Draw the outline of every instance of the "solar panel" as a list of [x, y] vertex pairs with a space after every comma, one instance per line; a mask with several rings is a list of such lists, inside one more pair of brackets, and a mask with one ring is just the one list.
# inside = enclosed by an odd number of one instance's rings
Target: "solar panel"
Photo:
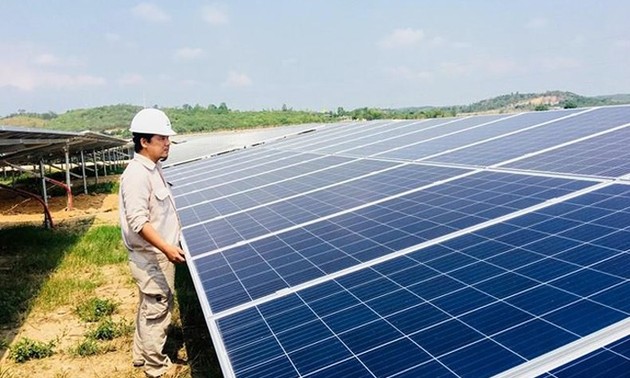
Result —
[[442, 155], [432, 160], [441, 162], [485, 166], [496, 164], [547, 148], [628, 123], [630, 116], [630, 107], [620, 107], [592, 108], [563, 119], [526, 130], [520, 133], [506, 135], [505, 137], [496, 139], [454, 152]]
[[524, 170], [533, 170], [607, 177], [620, 177], [630, 172], [630, 149], [627, 148], [626, 141], [630, 140], [630, 125], [626, 124], [621, 128], [577, 142], [505, 165], [506, 167]]
[[622, 137], [630, 120], [630, 107], [623, 106], [418, 121], [377, 121], [341, 125], [165, 170], [178, 203], [189, 267], [225, 375], [242, 377], [417, 376], [489, 376], [499, 374], [562, 376], [592, 369], [592, 362], [619, 371], [628, 363], [627, 342], [622, 342], [630, 333], [630, 185]]

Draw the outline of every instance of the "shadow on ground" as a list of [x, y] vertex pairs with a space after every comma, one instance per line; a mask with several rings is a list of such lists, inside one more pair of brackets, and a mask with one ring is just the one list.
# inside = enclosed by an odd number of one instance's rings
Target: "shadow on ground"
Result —
[[[94, 218], [82, 220], [80, 225], [75, 225], [70, 229], [66, 228], [46, 229], [41, 226], [19, 226], [7, 228], [0, 228], [0, 335], [4, 339], [1, 345], [6, 346], [10, 345], [15, 334], [12, 330], [16, 330], [21, 326], [31, 310], [39, 292], [48, 278], [57, 268], [66, 254], [80, 240], [82, 235], [88, 230]], [[4, 355], [6, 348], [0, 347], [0, 356]]]
[[181, 329], [172, 329], [169, 333], [169, 339], [167, 347], [171, 352], [183, 344], [186, 346], [188, 361], [191, 371], [191, 377], [209, 377], [214, 378], [223, 377], [214, 348], [194, 286], [190, 273], [186, 265], [178, 265], [176, 272], [176, 290], [182, 327]]

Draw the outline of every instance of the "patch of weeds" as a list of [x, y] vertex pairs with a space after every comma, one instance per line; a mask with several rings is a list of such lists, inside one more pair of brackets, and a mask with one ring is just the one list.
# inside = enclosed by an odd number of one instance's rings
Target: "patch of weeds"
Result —
[[7, 339], [3, 337], [4, 338], [0, 338], [0, 350], [5, 349], [8, 347], [8, 343]]
[[101, 353], [102, 349], [98, 342], [94, 339], [90, 337], [86, 337], [85, 339], [74, 348], [72, 349], [72, 353], [82, 357], [86, 357], [96, 355]]
[[113, 339], [121, 336], [130, 334], [134, 329], [132, 324], [123, 320], [119, 322], [115, 322], [110, 319], [107, 319], [100, 322], [98, 326], [93, 330], [87, 333], [86, 336], [93, 339], [100, 340], [113, 340]]
[[88, 187], [88, 193], [95, 194], [106, 194], [117, 193], [119, 189], [119, 181], [111, 181], [109, 182], [104, 182], [96, 184], [90, 185]]
[[10, 357], [13, 358], [16, 362], [21, 363], [33, 359], [40, 359], [51, 356], [54, 354], [55, 341], [51, 341], [47, 343], [26, 338], [23, 338], [10, 348]]
[[116, 311], [118, 305], [109, 299], [92, 298], [86, 302], [79, 304], [76, 308], [76, 312], [80, 319], [85, 322], [96, 322], [107, 317], [111, 315]]

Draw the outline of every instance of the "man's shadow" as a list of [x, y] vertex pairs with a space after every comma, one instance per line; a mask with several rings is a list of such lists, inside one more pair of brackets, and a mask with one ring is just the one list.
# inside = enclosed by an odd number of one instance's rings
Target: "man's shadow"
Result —
[[173, 362], [188, 365], [191, 373], [191, 377], [223, 377], [221, 370], [197, 295], [187, 265], [180, 264], [176, 266], [175, 287], [176, 306], [179, 310], [179, 314], [175, 309], [172, 323], [168, 330], [165, 352]]

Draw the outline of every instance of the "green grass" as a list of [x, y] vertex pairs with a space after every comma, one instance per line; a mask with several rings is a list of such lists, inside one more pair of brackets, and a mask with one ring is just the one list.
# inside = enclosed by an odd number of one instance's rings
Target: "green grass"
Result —
[[9, 357], [20, 363], [33, 359], [39, 359], [51, 356], [55, 353], [54, 351], [55, 343], [54, 341], [44, 342], [34, 340], [27, 338], [22, 338], [10, 348]]
[[76, 308], [76, 313], [81, 320], [85, 322], [96, 322], [105, 319], [114, 314], [118, 306], [118, 305], [109, 299], [91, 298], [87, 301], [79, 304]]
[[0, 325], [20, 324], [25, 315], [29, 312], [42, 288], [59, 264], [81, 237], [80, 232], [61, 229], [49, 230], [33, 226], [27, 226], [7, 229], [0, 229], [0, 267], [3, 271], [0, 275]]
[[[19, 327], [33, 307], [40, 311], [52, 311], [61, 306], [77, 307], [77, 303], [89, 303], [96, 297], [96, 288], [105, 282], [104, 267], [127, 269], [127, 252], [122, 245], [119, 226], [105, 226], [91, 227], [91, 223], [50, 230], [39, 227], [17, 227], [0, 230], [0, 327]], [[169, 333], [168, 345], [175, 354], [184, 345], [192, 377], [222, 377], [220, 369], [188, 269], [185, 265], [178, 265], [176, 276], [176, 299], [179, 306]], [[100, 322], [87, 332], [83, 341], [72, 348], [71, 353], [79, 356], [97, 353], [107, 353], [112, 342], [117, 343], [116, 338], [133, 334], [133, 326], [123, 321], [112, 322], [110, 316], [104, 316]], [[19, 359], [36, 358], [47, 354], [46, 348], [40, 349], [41, 345], [19, 341], [10, 351], [19, 346]], [[94, 313], [103, 310], [107, 313], [108, 305], [95, 301], [91, 307]], [[14, 371], [0, 369], [0, 378], [13, 378]], [[4, 345], [10, 344], [12, 340], [2, 340]], [[45, 347], [55, 345], [39, 342]], [[101, 302], [114, 301], [100, 298]], [[134, 285], [130, 277], [128, 283]]]
[[119, 189], [119, 181], [111, 181], [109, 182], [105, 182], [96, 184], [88, 185], [88, 193], [93, 194], [108, 194], [117, 193]]
[[91, 296], [104, 279], [100, 267], [111, 264], [126, 263], [127, 253], [124, 249], [120, 240], [120, 228], [115, 226], [102, 226], [91, 228], [86, 224], [74, 229], [60, 228], [49, 230], [34, 226], [26, 226], [0, 229], [0, 273], [0, 325], [19, 325], [24, 317], [34, 305], [49, 310], [65, 305], [75, 304], [77, 300]]
[[[95, 328], [86, 332], [84, 339], [75, 346], [69, 349], [69, 353], [74, 356], [85, 357], [106, 353], [111, 350], [115, 350], [115, 348], [112, 349], [110, 341], [123, 336], [128, 336], [132, 334], [134, 330], [134, 325], [124, 319], [118, 322], [113, 321], [109, 315], [104, 315]], [[105, 312], [98, 312], [102, 314], [110, 312], [108, 306]], [[94, 303], [108, 303], [104, 301]], [[94, 308], [101, 308], [98, 305]], [[83, 321], [92, 321], [90, 319]]]
[[44, 283], [37, 299], [37, 305], [45, 309], [50, 309], [65, 305], [75, 304], [77, 299], [81, 300], [92, 296], [96, 288], [102, 284], [104, 278], [100, 267], [120, 263], [126, 262], [128, 253], [124, 249], [120, 240], [120, 228], [115, 226], [100, 226], [91, 228], [81, 235], [68, 250], [63, 259], [58, 265], [54, 274]]
[[86, 335], [86, 337], [94, 339], [103, 341], [108, 340], [112, 340], [119, 337], [131, 334], [134, 330], [134, 325], [129, 322], [123, 320], [119, 322], [115, 322], [109, 318], [103, 320], [98, 324], [96, 328], [90, 331]]
[[103, 353], [103, 349], [99, 343], [95, 339], [91, 338], [86, 338], [75, 347], [71, 350], [71, 354], [82, 357], [86, 357], [95, 355]]

